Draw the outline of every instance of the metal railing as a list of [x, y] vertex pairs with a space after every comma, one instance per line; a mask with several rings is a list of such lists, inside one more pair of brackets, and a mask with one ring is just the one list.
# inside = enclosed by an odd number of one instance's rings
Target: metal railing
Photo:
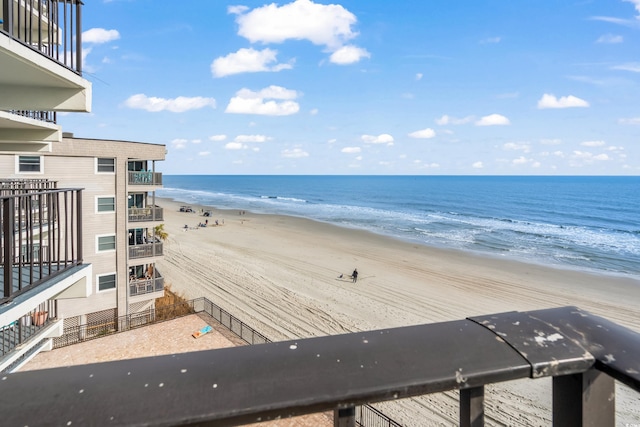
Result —
[[[63, 335], [53, 339], [53, 348], [59, 348], [129, 330], [165, 321], [169, 321], [181, 317], [195, 313], [205, 313], [234, 334], [248, 344], [262, 344], [272, 342], [268, 338], [223, 309], [205, 297], [195, 299], [139, 313], [130, 314], [107, 320], [64, 328]], [[372, 427], [401, 427], [401, 425], [370, 405], [362, 405], [357, 408], [356, 417], [356, 423], [361, 426]]]
[[[11, 374], [0, 380], [0, 410], [7, 425], [37, 425], [44, 415], [50, 424], [171, 425], [237, 425], [333, 410], [336, 425], [354, 425], [355, 407], [366, 403], [388, 401], [450, 390], [460, 390], [460, 426], [484, 426], [484, 385], [519, 379], [552, 377], [553, 426], [595, 425], [607, 427], [615, 425], [615, 379], [640, 392], [640, 334], [573, 306], [527, 312], [511, 312], [440, 323], [396, 328], [163, 356]], [[24, 399], [34, 390], [38, 390], [39, 399]]]
[[82, 73], [82, 27], [81, 22], [82, 0], [2, 0], [2, 22], [0, 29], [9, 36], [34, 50], [63, 65], [78, 74]]
[[160, 292], [164, 290], [164, 278], [158, 274], [158, 277], [147, 279], [134, 279], [130, 280], [129, 285], [129, 296], [136, 296], [156, 292]]
[[7, 325], [0, 326], [0, 360], [19, 346], [28, 341], [57, 317], [55, 301], [48, 301], [41, 304], [33, 310]]
[[128, 171], [128, 184], [133, 185], [162, 185], [162, 173], [149, 171]]
[[17, 110], [9, 110], [8, 112], [16, 115], [25, 117], [37, 120], [44, 122], [56, 124], [57, 122], [57, 115], [55, 111], [39, 111]]
[[51, 181], [47, 179], [0, 179], [0, 195], [11, 195], [16, 193], [42, 190], [57, 189], [57, 181]]
[[128, 246], [129, 254], [129, 259], [136, 259], [152, 257], [159, 256], [163, 255], [163, 242], [152, 242], [150, 243], [146, 243]]
[[128, 213], [128, 218], [129, 222], [157, 221], [163, 221], [163, 208], [159, 207], [147, 207], [145, 208], [129, 208]]
[[82, 189], [51, 189], [40, 191], [19, 191], [12, 195], [0, 195], [0, 228], [2, 232], [2, 238], [0, 242], [0, 276], [3, 292], [0, 296], [0, 304], [10, 301], [16, 296], [43, 283], [70, 268], [82, 264]]

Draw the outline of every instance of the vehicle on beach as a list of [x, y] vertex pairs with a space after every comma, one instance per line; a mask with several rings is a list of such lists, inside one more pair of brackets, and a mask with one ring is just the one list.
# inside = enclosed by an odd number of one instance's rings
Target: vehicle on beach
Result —
[[179, 210], [180, 212], [184, 212], [193, 213], [194, 211], [191, 206], [189, 206], [183, 205], [185, 206], [181, 206]]

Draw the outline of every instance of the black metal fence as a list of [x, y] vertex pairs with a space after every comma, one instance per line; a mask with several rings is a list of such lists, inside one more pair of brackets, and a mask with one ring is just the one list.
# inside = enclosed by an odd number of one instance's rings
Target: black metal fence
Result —
[[0, 0], [2, 3], [3, 17], [0, 29], [14, 39], [63, 65], [76, 73], [81, 74], [82, 70], [82, 25], [81, 14], [83, 2], [79, 0], [30, 0], [26, 1]]
[[39, 285], [70, 268], [82, 263], [82, 189], [50, 189], [41, 191], [21, 190], [5, 195], [0, 195], [0, 228], [3, 236], [0, 242], [0, 268], [3, 293], [0, 296], [0, 304], [7, 302], [16, 296]]

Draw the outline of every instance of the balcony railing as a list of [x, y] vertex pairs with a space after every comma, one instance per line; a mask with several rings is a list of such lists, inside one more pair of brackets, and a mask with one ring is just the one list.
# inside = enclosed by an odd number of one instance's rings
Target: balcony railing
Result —
[[66, 270], [82, 263], [82, 202], [80, 189], [51, 189], [40, 191], [19, 191], [11, 195], [0, 195], [0, 227], [2, 234], [0, 255], [1, 267], [0, 273], [3, 292], [0, 296], [0, 305], [60, 274]]
[[82, 70], [82, 36], [81, 13], [83, 4], [81, 0], [2, 0], [2, 23], [0, 29], [14, 39], [63, 65], [76, 73], [81, 74]]
[[129, 222], [159, 221], [163, 221], [163, 209], [160, 207], [148, 207], [146, 208], [129, 208], [128, 213], [128, 218]]
[[164, 290], [164, 278], [156, 272], [158, 277], [147, 279], [133, 279], [129, 281], [130, 296], [136, 296], [156, 292], [160, 292]]
[[57, 182], [46, 179], [16, 179], [6, 180], [0, 179], [0, 195], [11, 195], [17, 192], [23, 192], [45, 190], [57, 188]]
[[[364, 403], [388, 401], [450, 390], [460, 390], [460, 426], [484, 426], [484, 386], [493, 383], [528, 378], [552, 377], [553, 426], [595, 425], [607, 427], [615, 425], [615, 379], [640, 392], [640, 334], [573, 306], [528, 312], [511, 312], [440, 323], [322, 337], [154, 357], [26, 372], [6, 375], [0, 383], [0, 410], [7, 425], [38, 425], [44, 417], [50, 425], [96, 425], [237, 425], [334, 410], [336, 425], [354, 425], [355, 407]], [[39, 398], [25, 398], [36, 390]]]
[[128, 171], [128, 185], [153, 185], [155, 186], [162, 185], [162, 174], [157, 172], [145, 171]]
[[24, 344], [37, 334], [43, 328], [56, 318], [56, 304], [52, 301], [47, 301], [35, 309], [18, 319], [7, 325], [0, 326], [0, 360], [6, 355], [10, 353], [17, 347]]
[[129, 259], [136, 259], [152, 257], [159, 256], [163, 256], [163, 246], [162, 242], [152, 242], [148, 243], [133, 245], [129, 245]]
[[57, 124], [57, 115], [55, 111], [38, 111], [16, 110], [10, 110], [9, 112], [13, 114], [33, 119], [49, 123]]

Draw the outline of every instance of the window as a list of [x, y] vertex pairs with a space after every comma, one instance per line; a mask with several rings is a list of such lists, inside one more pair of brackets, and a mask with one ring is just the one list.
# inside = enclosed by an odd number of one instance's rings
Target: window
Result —
[[97, 197], [97, 212], [115, 212], [115, 197]]
[[26, 173], [42, 173], [42, 160], [41, 156], [18, 156], [18, 171]]
[[117, 249], [116, 248], [116, 236], [114, 235], [109, 235], [105, 236], [98, 236], [97, 239], [97, 248], [98, 252], [108, 251]]
[[113, 158], [97, 158], [97, 173], [115, 173], [115, 159]]
[[97, 282], [98, 292], [117, 288], [116, 287], [116, 273], [111, 273], [97, 276]]

